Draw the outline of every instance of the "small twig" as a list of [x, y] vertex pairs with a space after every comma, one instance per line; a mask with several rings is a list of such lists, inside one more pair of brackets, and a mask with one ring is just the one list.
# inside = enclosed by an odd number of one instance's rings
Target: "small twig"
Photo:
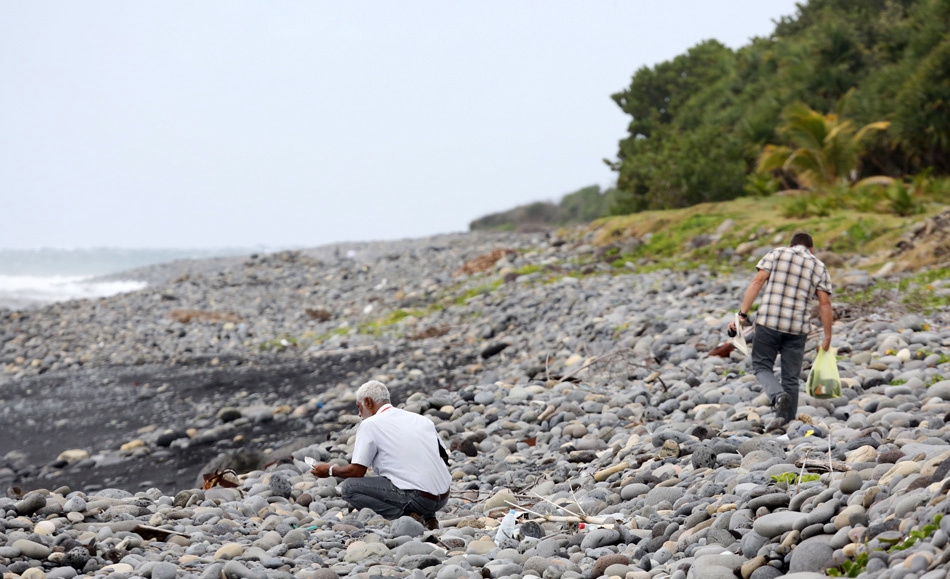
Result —
[[[795, 494], [797, 495], [799, 492], [802, 478], [805, 472], [805, 463], [803, 462], [801, 470], [799, 474], [796, 486]], [[808, 455], [811, 449], [807, 449], [805, 455], [805, 459], [807, 460]]]
[[512, 507], [516, 508], [539, 517], [543, 517], [545, 516], [538, 513], [537, 513], [510, 501], [505, 501], [506, 503]]
[[631, 349], [626, 347], [620, 347], [622, 348], [617, 348], [606, 353], [592, 358], [586, 363], [579, 368], [560, 379], [561, 382], [565, 382], [574, 377], [579, 373], [589, 367], [603, 360], [622, 352], [628, 351]]
[[545, 497], [542, 496], [534, 492], [532, 492], [536, 497], [550, 504], [556, 508], [561, 509], [562, 507], [551, 501]]
[[829, 467], [834, 471], [845, 472], [851, 470], [848, 464], [840, 462], [835, 462], [827, 463], [822, 460], [814, 460], [803, 458], [795, 462], [796, 466], [803, 466], [807, 469], [812, 469], [820, 471], [828, 471]]
[[832, 483], [834, 473], [832, 457], [832, 437], [833, 433], [829, 430], [828, 443], [828, 453], [829, 473], [829, 477], [828, 482], [830, 486], [831, 481]]
[[587, 515], [585, 511], [584, 511], [576, 497], [576, 495], [574, 490], [572, 487], [571, 493], [574, 500], [574, 503], [580, 511], [582, 516], [586, 517]]

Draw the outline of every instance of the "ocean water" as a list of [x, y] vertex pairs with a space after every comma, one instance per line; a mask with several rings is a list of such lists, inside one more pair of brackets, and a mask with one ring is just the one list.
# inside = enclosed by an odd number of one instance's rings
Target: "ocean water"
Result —
[[85, 276], [53, 275], [45, 276], [21, 275], [8, 275], [0, 274], [0, 307], [15, 309], [25, 309], [49, 303], [74, 299], [105, 297], [142, 289], [148, 285], [144, 282], [130, 280], [118, 281], [96, 281], [95, 277]]
[[[59, 301], [104, 297], [146, 288], [146, 282], [131, 279], [121, 280], [121, 272], [180, 259], [197, 259], [248, 254], [263, 251], [263, 248], [241, 248], [185, 250], [175, 249], [124, 249], [103, 248], [68, 250], [53, 249], [21, 250], [0, 249], [0, 308], [28, 309]], [[112, 277], [108, 280], [98, 279], [107, 275]]]

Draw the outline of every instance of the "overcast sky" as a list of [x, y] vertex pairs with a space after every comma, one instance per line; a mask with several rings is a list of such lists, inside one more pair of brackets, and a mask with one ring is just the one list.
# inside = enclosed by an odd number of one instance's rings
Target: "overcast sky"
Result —
[[774, 18], [795, 12], [794, 0], [588, 1], [353, 1], [53, 2], [0, 0], [0, 248], [310, 246], [337, 241], [390, 239], [466, 230], [471, 219], [535, 200], [552, 200], [589, 184], [611, 185], [615, 177], [601, 159], [614, 157], [629, 120], [609, 97], [627, 86], [636, 69], [672, 58], [703, 39], [714, 38], [734, 48], [771, 32]]

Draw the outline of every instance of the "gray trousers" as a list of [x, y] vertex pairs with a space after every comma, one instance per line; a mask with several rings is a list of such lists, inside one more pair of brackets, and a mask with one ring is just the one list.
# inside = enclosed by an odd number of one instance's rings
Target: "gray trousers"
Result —
[[[756, 324], [752, 350], [752, 360], [753, 370], [757, 379], [773, 404], [780, 393], [787, 393], [791, 399], [792, 417], [782, 417], [790, 420], [797, 412], [799, 395], [800, 377], [807, 334], [789, 334]], [[773, 371], [776, 358], [781, 355], [781, 384]]]
[[436, 512], [444, 507], [448, 499], [434, 500], [419, 495], [417, 491], [400, 489], [394, 486], [387, 478], [380, 476], [373, 477], [358, 477], [345, 479], [341, 485], [342, 497], [355, 509], [369, 508], [390, 521], [413, 512], [420, 514], [425, 520], [436, 518]]

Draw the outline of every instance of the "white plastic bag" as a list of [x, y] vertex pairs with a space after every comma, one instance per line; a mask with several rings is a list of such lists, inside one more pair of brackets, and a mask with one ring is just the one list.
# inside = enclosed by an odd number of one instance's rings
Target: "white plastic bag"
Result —
[[738, 313], [735, 316], [735, 321], [736, 335], [733, 339], [733, 344], [737, 350], [738, 350], [746, 356], [750, 356], [750, 350], [745, 339], [742, 325]]

